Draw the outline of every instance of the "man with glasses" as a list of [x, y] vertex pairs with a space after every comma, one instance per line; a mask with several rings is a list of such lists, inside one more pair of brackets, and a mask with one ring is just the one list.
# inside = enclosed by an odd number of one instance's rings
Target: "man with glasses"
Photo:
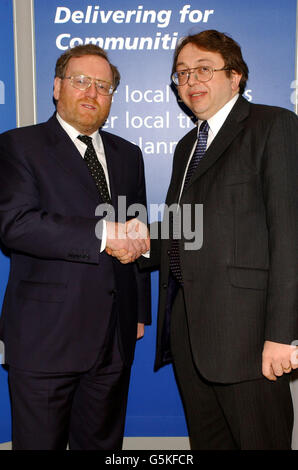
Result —
[[[295, 114], [285, 109], [248, 103], [242, 96], [248, 77], [248, 70], [239, 46], [232, 38], [214, 29], [183, 38], [174, 55], [172, 78], [181, 99], [198, 120], [198, 126], [187, 134], [177, 145], [174, 156], [172, 176], [166, 200], [166, 208], [178, 203], [183, 223], [180, 240], [174, 226], [171, 240], [151, 241], [151, 264], [160, 265], [160, 289], [156, 369], [172, 359], [185, 408], [192, 449], [290, 449], [293, 415], [288, 373], [297, 367], [298, 309], [298, 265], [297, 258], [298, 236], [298, 120]], [[196, 229], [187, 216], [189, 206], [193, 215], [197, 204], [203, 205], [203, 237], [201, 249], [193, 250], [187, 235]]]
[[[127, 205], [138, 204], [146, 205], [143, 159], [139, 148], [117, 136], [99, 130], [109, 115], [113, 94], [118, 85], [120, 77], [117, 68], [110, 63], [105, 52], [97, 46], [87, 45], [68, 50], [57, 60], [54, 87], [56, 113], [46, 123], [10, 131], [0, 136], [0, 230], [2, 242], [11, 250], [11, 272], [7, 287], [1, 320], [1, 336], [4, 340], [12, 403], [13, 433], [13, 449], [52, 450], [65, 449], [68, 442], [70, 449], [94, 449], [98, 450], [121, 449], [131, 364], [133, 360], [136, 338], [144, 335], [144, 324], [150, 323], [150, 288], [148, 275], [140, 274], [135, 263], [125, 266], [107, 254], [106, 249], [126, 248], [130, 262], [148, 249], [148, 240], [127, 236], [125, 220], [118, 221], [118, 196], [125, 196]], [[109, 208], [114, 209], [116, 220], [105, 221], [94, 212], [100, 204], [110, 213]]]

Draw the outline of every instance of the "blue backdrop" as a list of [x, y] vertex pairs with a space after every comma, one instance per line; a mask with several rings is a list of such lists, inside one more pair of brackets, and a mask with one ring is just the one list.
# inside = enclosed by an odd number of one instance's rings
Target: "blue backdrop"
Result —
[[[0, 103], [0, 132], [16, 127], [15, 96], [14, 65], [13, 21], [12, 10], [12, 0], [1, 0], [0, 9]], [[11, 424], [10, 417], [10, 405], [9, 400], [6, 370], [0, 365], [0, 442], [10, 441]], [[9, 273], [9, 259], [0, 242], [1, 251], [0, 249], [0, 305], [2, 302]], [[4, 356], [3, 345], [0, 343], [0, 362], [3, 363]]]
[[[112, 62], [117, 65], [121, 73], [121, 84], [114, 97], [111, 115], [106, 125], [106, 129], [140, 145], [144, 156], [147, 186], [148, 202], [161, 204], [164, 200], [170, 177], [173, 151], [176, 143], [193, 125], [182, 112], [170, 87], [170, 72], [173, 53], [177, 40], [184, 35], [214, 28], [229, 34], [241, 44], [244, 57], [250, 69], [250, 77], [245, 97], [255, 102], [282, 106], [293, 110], [291, 85], [295, 76], [296, 0], [273, 0], [265, 2], [250, 0], [241, 3], [237, 0], [203, 0], [199, 2], [163, 0], [162, 5], [152, 0], [119, 0], [95, 2], [88, 0], [35, 0], [35, 18], [38, 122], [47, 120], [54, 111], [52, 96], [55, 61], [68, 47], [93, 41], [106, 49]], [[156, 327], [157, 293], [158, 273], [152, 273], [153, 292], [152, 296], [153, 324], [147, 328], [145, 337], [137, 345], [129, 397], [126, 428], [126, 436], [182, 436], [187, 434], [183, 412], [171, 365], [154, 374], [153, 370]], [[6, 265], [1, 276], [5, 285]], [[8, 432], [0, 438], [10, 440]], [[0, 407], [6, 400], [0, 396]], [[2, 19], [2, 0], [0, 7]]]

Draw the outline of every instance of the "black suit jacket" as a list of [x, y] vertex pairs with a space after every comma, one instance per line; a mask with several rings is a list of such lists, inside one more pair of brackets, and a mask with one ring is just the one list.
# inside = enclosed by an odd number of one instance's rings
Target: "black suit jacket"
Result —
[[[99, 193], [85, 163], [71, 140], [53, 115], [49, 122], [6, 132], [0, 136], [0, 226], [1, 240], [11, 251], [11, 269], [2, 310], [1, 325], [1, 335], [4, 341], [6, 362], [19, 368], [52, 372], [79, 371], [88, 369], [94, 362], [106, 338], [112, 311], [116, 311], [119, 321], [118, 332], [123, 359], [128, 364], [132, 363], [136, 338], [137, 322], [150, 323], [150, 287], [148, 275], [140, 274], [135, 264], [124, 265], [100, 250], [102, 228], [100, 218], [95, 215], [95, 210], [100, 201]], [[143, 162], [139, 148], [117, 136], [100, 131], [106, 155], [112, 199], [117, 217], [117, 196], [127, 196], [127, 206], [136, 203], [146, 204]]]
[[[185, 237], [180, 240], [180, 255], [190, 339], [194, 361], [202, 375], [214, 382], [236, 382], [260, 377], [263, 345], [265, 340], [283, 343], [290, 343], [298, 338], [298, 265], [297, 260], [298, 234], [298, 120], [295, 114], [281, 108], [252, 104], [240, 97], [201, 161], [181, 199], [181, 206], [188, 203], [192, 209], [192, 222], [194, 225], [194, 204], [203, 204], [203, 246], [198, 250], [193, 251], [184, 249]], [[162, 334], [164, 321], [169, 271], [169, 239], [152, 243], [152, 257], [156, 264], [160, 264], [160, 291], [156, 362], [156, 369], [162, 365]], [[166, 200], [167, 206], [177, 202], [186, 165], [197, 135], [197, 129], [193, 129], [179, 142], [174, 155], [172, 176]]]

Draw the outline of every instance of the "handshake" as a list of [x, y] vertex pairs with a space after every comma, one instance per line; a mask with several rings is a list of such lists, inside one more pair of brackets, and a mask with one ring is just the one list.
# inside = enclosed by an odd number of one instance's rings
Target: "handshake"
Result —
[[106, 242], [106, 252], [110, 255], [117, 258], [121, 263], [126, 264], [134, 261], [150, 249], [150, 241], [149, 232], [147, 226], [138, 219], [133, 219], [123, 223], [106, 222], [107, 235]]

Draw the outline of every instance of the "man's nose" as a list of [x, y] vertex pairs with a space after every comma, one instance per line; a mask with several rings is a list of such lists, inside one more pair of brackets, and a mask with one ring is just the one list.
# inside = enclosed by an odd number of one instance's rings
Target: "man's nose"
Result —
[[191, 86], [197, 82], [199, 81], [199, 79], [198, 75], [197, 70], [190, 70], [189, 73], [188, 84]]
[[92, 81], [91, 85], [89, 87], [86, 91], [87, 92], [85, 92], [88, 97], [92, 98], [96, 98], [97, 96], [97, 89], [95, 83]]

